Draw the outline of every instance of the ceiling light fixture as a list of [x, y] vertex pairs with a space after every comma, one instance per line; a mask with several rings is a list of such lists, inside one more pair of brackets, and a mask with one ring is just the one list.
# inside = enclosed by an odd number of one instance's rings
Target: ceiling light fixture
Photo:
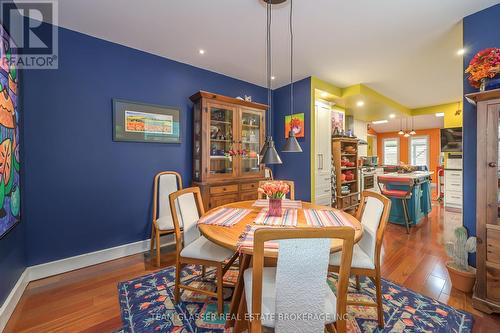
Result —
[[415, 135], [416, 133], [414, 129], [414, 119], [412, 115], [411, 119], [412, 129], [409, 133], [411, 135]]
[[405, 132], [403, 136], [406, 137], [410, 137], [410, 134], [407, 132], [406, 134]]
[[271, 80], [275, 80], [275, 76], [271, 76], [271, 78], [270, 76]]
[[372, 124], [383, 124], [388, 122], [388, 120], [380, 120], [376, 121], [372, 121]]
[[205, 55], [205, 50], [201, 49], [199, 49], [199, 54], [203, 55], [204, 53]]
[[435, 113], [435, 116], [438, 117], [444, 117], [445, 115], [445, 113], [443, 112], [442, 112]]
[[282, 164], [282, 161], [275, 148], [275, 144], [272, 138], [270, 130], [272, 127], [272, 118], [271, 114], [272, 110], [272, 100], [271, 81], [274, 78], [271, 76], [272, 70], [271, 30], [272, 16], [272, 0], [267, 0], [266, 3], [267, 14], [266, 15], [267, 19], [266, 26], [266, 60], [267, 80], [268, 104], [269, 126], [267, 126], [268, 136], [267, 134], [266, 140], [260, 152], [260, 156], [262, 156], [260, 163], [263, 164]]
[[456, 52], [458, 56], [461, 56], [465, 54], [466, 50], [463, 48], [460, 49], [456, 51], [458, 52]]
[[[293, 88], [293, 43], [293, 0], [290, 0], [289, 28], [290, 30], [290, 115], [294, 114], [293, 113], [294, 105], [293, 93], [294, 95]], [[302, 152], [302, 149], [295, 136], [295, 133], [292, 127], [290, 125], [290, 130], [288, 134], [288, 137], [281, 152], [292, 153]], [[324, 91], [321, 95], [325, 94], [328, 95]]]
[[327, 98], [329, 94], [326, 92], [321, 92], [320, 95], [322, 98]]
[[356, 106], [360, 107], [364, 106], [365, 102], [364, 104], [364, 101], [361, 100], [356, 102]]
[[395, 114], [391, 114], [390, 113], [389, 118], [393, 119], [397, 116]]
[[400, 135], [404, 135], [405, 133], [402, 128], [402, 118], [400, 118], [400, 131], [397, 133]]

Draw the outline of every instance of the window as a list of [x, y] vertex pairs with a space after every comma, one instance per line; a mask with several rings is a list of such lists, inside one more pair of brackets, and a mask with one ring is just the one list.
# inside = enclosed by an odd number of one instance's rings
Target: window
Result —
[[388, 139], [383, 139], [383, 164], [386, 165], [398, 165], [399, 163], [399, 138], [390, 138]]
[[410, 137], [410, 164], [416, 166], [427, 166], [429, 169], [429, 140], [428, 136], [422, 136], [418, 137]]

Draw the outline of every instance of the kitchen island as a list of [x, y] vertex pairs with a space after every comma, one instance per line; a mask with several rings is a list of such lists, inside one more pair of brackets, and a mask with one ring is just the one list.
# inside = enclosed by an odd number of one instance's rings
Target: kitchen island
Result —
[[[421, 171], [416, 171], [409, 173], [387, 173], [383, 175], [393, 178], [409, 178], [413, 179], [413, 188], [411, 198], [407, 200], [408, 204], [410, 219], [410, 225], [416, 225], [431, 212], [432, 208], [431, 203], [432, 196], [431, 187], [431, 177], [435, 172]], [[400, 199], [391, 198], [392, 204], [389, 218], [389, 222], [397, 224], [405, 225], [404, 212]], [[387, 184], [388, 189], [408, 190], [408, 186], [397, 184], [391, 184]]]

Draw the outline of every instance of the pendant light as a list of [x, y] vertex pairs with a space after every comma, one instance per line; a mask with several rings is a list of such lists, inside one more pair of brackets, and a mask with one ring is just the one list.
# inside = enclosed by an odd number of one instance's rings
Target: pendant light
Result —
[[405, 117], [405, 128], [404, 135], [402, 136], [407, 137], [411, 136], [410, 135], [408, 129], [408, 119], [409, 118]]
[[414, 129], [414, 120], [413, 116], [411, 117], [412, 129], [409, 134], [413, 136], [413, 135], [417, 134], [416, 133]]
[[263, 148], [261, 149], [260, 156], [262, 156], [260, 163], [269, 165], [270, 164], [282, 164], [281, 159], [276, 151], [274, 142], [270, 134], [270, 130], [272, 127], [272, 117], [271, 113], [272, 109], [272, 100], [271, 81], [272, 69], [271, 36], [272, 6], [272, 0], [267, 0], [267, 33], [266, 40], [267, 44], [266, 48], [267, 54], [266, 53], [267, 76], [268, 103], [269, 111], [269, 118], [268, 135], [264, 144]]
[[402, 128], [402, 118], [400, 118], [400, 131], [398, 133], [399, 135], [403, 135], [405, 134]]
[[[290, 115], [294, 114], [293, 113], [294, 102], [293, 99], [293, 40], [293, 0], [290, 0], [290, 14], [289, 18], [290, 38]], [[290, 130], [288, 134], [288, 137], [282, 150], [282, 152], [290, 153], [297, 152], [303, 152], [296, 138], [293, 130], [290, 125]]]

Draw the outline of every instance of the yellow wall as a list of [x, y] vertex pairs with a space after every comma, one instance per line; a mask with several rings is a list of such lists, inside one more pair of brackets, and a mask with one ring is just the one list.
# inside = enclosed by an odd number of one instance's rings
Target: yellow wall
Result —
[[463, 120], [462, 122], [463, 117], [462, 112], [463, 108], [462, 102], [456, 102], [452, 103], [438, 105], [420, 108], [412, 109], [411, 112], [413, 116], [418, 115], [433, 114], [443, 112], [444, 114], [444, 127], [447, 128], [458, 127], [462, 127]]

